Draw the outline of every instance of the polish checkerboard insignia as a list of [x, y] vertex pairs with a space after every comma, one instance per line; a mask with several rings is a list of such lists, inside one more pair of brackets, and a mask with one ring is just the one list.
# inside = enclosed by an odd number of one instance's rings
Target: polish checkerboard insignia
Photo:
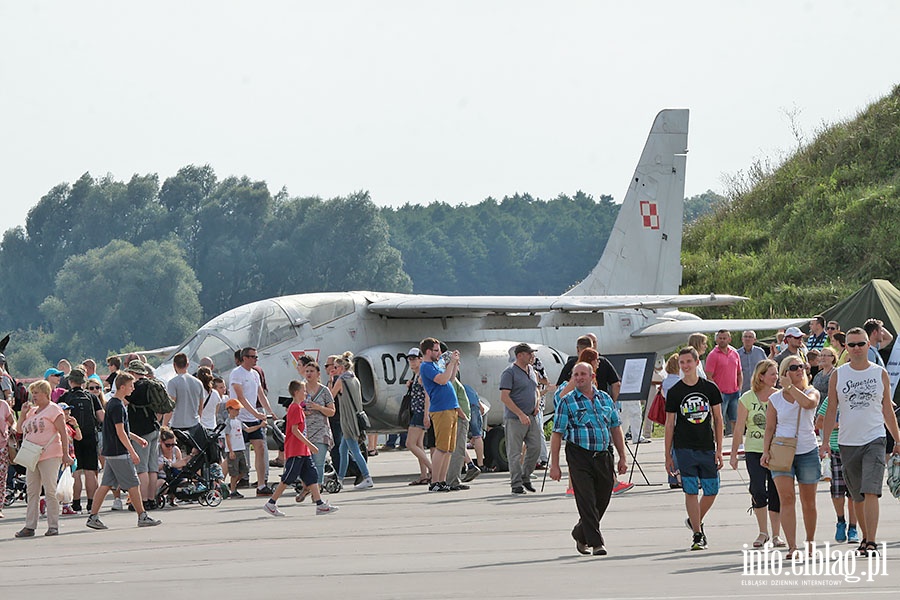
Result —
[[644, 228], [658, 230], [660, 226], [658, 211], [658, 206], [656, 202], [644, 201], [640, 201], [640, 211]]

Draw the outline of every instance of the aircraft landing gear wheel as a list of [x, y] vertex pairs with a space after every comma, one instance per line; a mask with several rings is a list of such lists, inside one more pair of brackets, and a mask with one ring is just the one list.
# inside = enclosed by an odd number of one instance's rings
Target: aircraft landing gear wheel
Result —
[[208, 492], [205, 497], [206, 505], [210, 507], [217, 507], [222, 503], [223, 497], [221, 493], [217, 488]]
[[505, 438], [505, 429], [501, 426], [491, 427], [484, 438], [485, 454], [485, 463], [489, 466], [495, 467], [497, 471], [508, 471], [508, 462]]

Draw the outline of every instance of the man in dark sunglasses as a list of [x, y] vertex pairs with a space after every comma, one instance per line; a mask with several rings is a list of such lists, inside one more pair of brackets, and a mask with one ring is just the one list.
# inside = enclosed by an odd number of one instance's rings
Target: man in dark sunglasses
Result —
[[[848, 331], [846, 339], [850, 361], [834, 371], [829, 382], [829, 401], [825, 415], [820, 453], [823, 457], [830, 453], [830, 438], [839, 414], [838, 442], [846, 487], [855, 505], [862, 539], [856, 553], [863, 558], [884, 550], [876, 543], [879, 514], [879, 499], [883, 489], [886, 452], [900, 456], [900, 434], [891, 398], [890, 381], [886, 370], [870, 361], [868, 353], [871, 334], [868, 329], [856, 327]], [[886, 445], [885, 427], [893, 438], [891, 446]]]

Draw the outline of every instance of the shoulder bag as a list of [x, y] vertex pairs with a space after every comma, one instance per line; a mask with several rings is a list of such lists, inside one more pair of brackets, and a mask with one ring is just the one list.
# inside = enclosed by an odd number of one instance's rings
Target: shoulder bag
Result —
[[41, 445], [34, 443], [26, 439], [23, 439], [13, 462], [26, 468], [27, 470], [32, 471], [36, 468], [44, 449]]
[[16, 440], [15, 433], [10, 430], [7, 442], [7, 447], [9, 459], [12, 462], [14, 462], [18, 451], [18, 446]]
[[398, 418], [399, 424], [404, 429], [408, 429], [411, 417], [411, 393], [412, 387], [415, 383], [415, 376], [414, 376], [406, 392], [402, 398], [399, 411]]
[[768, 469], [773, 472], [788, 472], [791, 470], [796, 451], [797, 441], [799, 433], [799, 424], [802, 408], [797, 402], [798, 413], [797, 418], [797, 424], [794, 437], [778, 436], [774, 437], [769, 448], [769, 456]]
[[[343, 387], [346, 391], [355, 412], [359, 431], [361, 435], [371, 429], [371, 423], [369, 418], [364, 409], [360, 406], [356, 404], [356, 400], [350, 390], [348, 386], [344, 385]], [[357, 406], [359, 406], [359, 410], [357, 410]]]

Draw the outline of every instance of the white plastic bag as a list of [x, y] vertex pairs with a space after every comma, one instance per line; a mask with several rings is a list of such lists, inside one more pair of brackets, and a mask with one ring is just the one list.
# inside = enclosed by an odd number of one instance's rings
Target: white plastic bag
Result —
[[821, 471], [821, 481], [831, 481], [832, 474], [831, 471], [831, 459], [829, 455], [825, 455], [821, 460], [821, 465], [820, 463]]
[[59, 502], [63, 504], [69, 504], [73, 501], [74, 489], [74, 480], [70, 467], [64, 466], [58, 480], [56, 495]]

